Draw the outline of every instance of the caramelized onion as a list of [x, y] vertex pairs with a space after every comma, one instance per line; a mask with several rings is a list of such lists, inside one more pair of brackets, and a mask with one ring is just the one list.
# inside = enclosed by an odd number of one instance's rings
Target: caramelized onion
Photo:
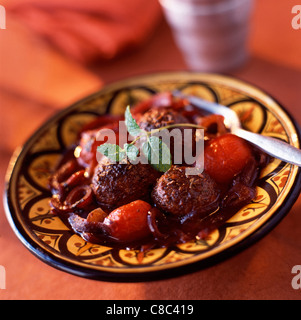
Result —
[[222, 203], [222, 207], [227, 208], [231, 208], [235, 209], [243, 206], [250, 202], [251, 200], [255, 198], [256, 194], [256, 189], [245, 185], [241, 183], [236, 183], [230, 190], [227, 195], [223, 200]]
[[58, 213], [65, 214], [70, 212], [71, 210], [70, 206], [65, 204], [61, 202], [58, 196], [53, 196], [50, 200], [50, 206]]
[[66, 188], [71, 188], [80, 184], [82, 184], [86, 182], [87, 180], [86, 174], [86, 170], [81, 170], [74, 173], [65, 181], [61, 184]]
[[148, 211], [147, 220], [148, 226], [152, 234], [155, 239], [165, 239], [169, 236], [160, 232], [159, 228], [158, 227], [158, 223], [156, 219], [159, 214], [161, 214], [162, 215], [160, 211], [156, 208], [152, 208], [152, 209]]
[[73, 213], [73, 215], [72, 213], [68, 219], [68, 223], [69, 222], [73, 230], [78, 233], [103, 233], [104, 229], [104, 227], [103, 223], [99, 222], [90, 222], [86, 219], [83, 218], [78, 215]]
[[67, 196], [65, 202], [70, 208], [83, 208], [87, 206], [92, 203], [93, 197], [92, 190], [90, 186], [88, 185], [81, 185], [71, 190], [69, 194]]
[[61, 185], [60, 184], [71, 175], [76, 171], [77, 163], [75, 159], [72, 159], [60, 167], [52, 177], [50, 181], [50, 185], [52, 189], [57, 190], [61, 189]]

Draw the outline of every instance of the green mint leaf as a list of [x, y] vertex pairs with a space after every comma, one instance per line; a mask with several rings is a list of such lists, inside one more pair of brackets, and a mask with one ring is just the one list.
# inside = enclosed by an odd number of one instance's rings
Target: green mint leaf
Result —
[[133, 161], [136, 160], [137, 157], [139, 153], [139, 149], [134, 145], [130, 144], [125, 143], [127, 144], [124, 144], [124, 149], [128, 158]]
[[170, 150], [166, 144], [159, 138], [155, 136], [151, 136], [142, 146], [142, 151], [147, 158], [149, 162], [157, 171], [161, 172], [165, 172], [170, 168], [172, 163]]
[[130, 111], [130, 107], [128, 105], [125, 112], [125, 122], [127, 129], [131, 136], [135, 137], [139, 135], [141, 132], [141, 130], [136, 121], [133, 117]]
[[113, 144], [107, 143], [105, 143], [97, 147], [97, 152], [99, 152], [106, 156], [107, 157], [113, 162], [120, 162], [124, 159], [126, 158], [126, 154], [124, 150], [120, 148], [120, 146]]

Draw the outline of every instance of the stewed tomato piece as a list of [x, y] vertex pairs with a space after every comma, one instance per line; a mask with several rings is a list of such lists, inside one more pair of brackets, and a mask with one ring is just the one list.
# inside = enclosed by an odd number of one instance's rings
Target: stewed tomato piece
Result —
[[147, 220], [147, 216], [152, 207], [149, 203], [141, 200], [137, 200], [119, 207], [111, 212], [108, 217], [105, 218], [104, 222], [108, 227], [110, 231], [110, 235], [120, 241], [124, 241], [126, 242], [138, 240], [146, 237], [150, 234], [150, 230], [148, 226]]
[[216, 182], [221, 183], [229, 183], [233, 179], [235, 175], [239, 174], [244, 167], [252, 156], [252, 151], [250, 145], [244, 140], [239, 137], [232, 134], [225, 134], [211, 140], [205, 148], [204, 153], [204, 164], [205, 170]]

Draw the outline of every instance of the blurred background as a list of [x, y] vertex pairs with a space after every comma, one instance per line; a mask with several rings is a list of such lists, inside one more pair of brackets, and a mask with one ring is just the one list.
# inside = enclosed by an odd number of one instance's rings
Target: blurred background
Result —
[[[92, 0], [75, 2], [70, 0], [10, 0], [1, 2], [6, 10], [6, 30], [0, 29], [0, 67], [1, 135], [7, 137], [0, 147], [10, 151], [19, 144], [56, 109], [64, 107], [78, 99], [102, 87], [104, 84], [130, 76], [161, 71], [182, 70], [190, 68], [181, 50], [175, 40], [174, 34], [158, 0], [126, 0], [103, 1]], [[301, 30], [292, 29], [292, 9], [295, 4], [294, 0], [255, 0], [250, 12], [249, 35], [247, 39], [248, 59], [238, 67], [224, 72], [246, 78], [277, 96], [280, 90], [273, 90], [273, 82], [286, 87], [292, 85], [301, 67]], [[30, 113], [34, 114], [27, 123], [22, 123]], [[284, 78], [289, 70], [292, 74], [288, 79]], [[15, 131], [14, 125], [18, 126], [18, 135]]]
[[[177, 46], [170, 26], [167, 22], [158, 0], [116, 0], [112, 1], [100, 0], [79, 1], [63, 0], [8, 0], [1, 3], [6, 10], [6, 30], [0, 30], [0, 75], [1, 127], [7, 139], [0, 146], [10, 151], [19, 144], [56, 109], [64, 107], [78, 99], [100, 88], [105, 84], [134, 75], [162, 71], [183, 70], [188, 68], [182, 52]], [[292, 0], [255, 0], [249, 25], [249, 35], [248, 39], [249, 59], [236, 70], [226, 70], [227, 73], [241, 76], [277, 95], [280, 91], [269, 88], [272, 83], [276, 82], [288, 87], [293, 80], [289, 76], [289, 82], [284, 81], [285, 71], [292, 69], [295, 76], [301, 68], [301, 30], [293, 30], [291, 23], [293, 18], [292, 9], [296, 2]], [[30, 115], [30, 122], [23, 122]], [[15, 124], [18, 129], [18, 134], [14, 131]], [[256, 73], [256, 81], [251, 77]]]
[[[299, 104], [301, 100], [301, 29], [294, 29], [292, 25], [293, 14], [292, 9], [297, 3], [293, 0], [254, 0], [246, 13], [239, 11], [234, 14], [240, 23], [231, 26], [230, 34], [243, 29], [246, 23], [248, 30], [246, 41], [246, 56], [230, 68], [213, 65], [217, 60], [201, 66], [190, 65], [187, 52], [188, 44], [183, 52], [183, 45], [177, 35], [187, 28], [186, 35], [195, 27], [206, 18], [198, 18], [191, 8], [198, 2], [202, 6], [233, 1], [207, 0], [182, 0], [186, 7], [178, 9], [179, 1], [137, 0], [87, 0], [83, 1], [65, 0], [8, 0], [0, 2], [6, 13], [6, 29], [0, 29], [0, 155], [0, 177], [3, 182], [9, 159], [14, 149], [21, 144], [52, 114], [109, 83], [131, 76], [154, 72], [193, 69], [226, 73], [248, 81], [270, 93], [286, 107], [300, 124]], [[6, 291], [8, 298], [24, 294], [31, 295], [30, 290], [25, 289], [30, 280], [31, 268], [40, 268], [41, 276], [53, 272], [50, 279], [54, 280], [63, 274], [41, 263], [23, 248], [8, 226], [1, 207], [0, 224], [0, 247], [5, 248], [0, 254], [0, 263], [19, 274], [24, 257], [31, 263], [31, 267], [23, 269], [21, 278], [13, 280], [12, 270], [8, 272], [12, 289]], [[119, 287], [113, 284], [106, 292], [106, 298], [125, 297], [128, 286]], [[188, 18], [175, 18], [176, 22], [196, 21], [193, 26], [175, 25], [167, 11], [170, 7], [173, 14], [185, 13]], [[219, 51], [237, 40], [220, 43], [227, 35], [226, 30], [224, 35], [214, 42]], [[65, 274], [61, 280], [66, 285], [67, 291], [72, 295], [72, 289], [66, 284], [74, 278]], [[130, 296], [144, 298], [146, 293], [141, 289], [133, 290]], [[46, 297], [51, 293], [42, 287], [42, 297]], [[188, 43], [192, 46], [200, 40], [195, 37]], [[214, 32], [202, 34], [202, 37], [214, 37]], [[231, 22], [207, 19], [221, 24]], [[214, 287], [207, 289], [214, 298]], [[289, 233], [285, 228], [283, 237], [289, 237]], [[260, 291], [263, 297], [270, 292]], [[242, 9], [251, 4], [247, 1]], [[255, 288], [250, 294], [256, 296]], [[294, 294], [288, 287], [288, 294]], [[16, 260], [12, 264], [12, 254]]]

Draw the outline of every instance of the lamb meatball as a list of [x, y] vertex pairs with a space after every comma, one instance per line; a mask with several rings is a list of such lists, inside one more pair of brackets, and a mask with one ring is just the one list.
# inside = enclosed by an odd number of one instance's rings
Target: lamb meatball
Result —
[[172, 124], [186, 123], [190, 122], [185, 117], [178, 112], [170, 108], [152, 108], [143, 114], [138, 121], [138, 125], [143, 129], [147, 131], [148, 131]]
[[[184, 144], [188, 149], [191, 145], [191, 156], [195, 156], [195, 130], [187, 127], [180, 127], [174, 130], [178, 130], [175, 135], [171, 134], [171, 136], [168, 131], [162, 132], [155, 134], [160, 136], [165, 143], [170, 147], [172, 158], [172, 163], [177, 164], [186, 165], [190, 165], [193, 163], [186, 163], [184, 156]], [[189, 123], [188, 119], [178, 112], [170, 108], [153, 108], [148, 111], [140, 117], [138, 121], [138, 125], [144, 130], [149, 131], [170, 125], [177, 124], [184, 124]], [[191, 139], [184, 135], [184, 129], [192, 130]]]
[[136, 200], [141, 199], [146, 199], [160, 174], [149, 165], [139, 163], [134, 165], [130, 163], [123, 164], [117, 163], [105, 162], [99, 164], [95, 169], [94, 175], [92, 179], [92, 188], [98, 203], [104, 208], [111, 210]]
[[194, 175], [186, 175], [185, 172], [186, 167], [182, 166], [172, 166], [166, 173], [161, 176], [153, 190], [152, 194], [152, 198], [155, 204], [159, 209], [177, 216], [182, 216], [188, 214], [196, 214], [201, 217], [218, 208], [219, 191], [215, 182], [209, 175], [204, 172], [202, 174]]

